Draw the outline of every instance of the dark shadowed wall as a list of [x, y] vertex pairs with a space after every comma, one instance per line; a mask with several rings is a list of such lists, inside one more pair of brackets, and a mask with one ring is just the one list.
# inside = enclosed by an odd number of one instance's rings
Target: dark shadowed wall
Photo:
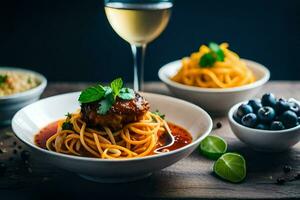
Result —
[[[132, 58], [129, 45], [115, 34], [108, 23], [104, 14], [103, 1], [99, 0], [75, 0], [71, 1], [63, 0], [0, 0], [0, 65], [24, 67], [36, 70], [46, 75], [50, 81], [108, 81], [117, 76], [122, 76], [128, 81], [132, 81]], [[183, 0], [176, 0], [174, 6], [172, 18], [166, 30], [159, 38], [149, 45], [147, 50], [145, 80], [158, 80], [157, 71], [165, 63], [185, 56], [198, 49], [199, 45], [211, 41], [221, 42], [225, 41], [229, 42], [232, 49], [239, 53], [241, 57], [252, 59], [266, 65], [271, 71], [272, 79], [283, 79], [300, 80], [300, 26], [300, 0], [229, 0], [225, 1]]]

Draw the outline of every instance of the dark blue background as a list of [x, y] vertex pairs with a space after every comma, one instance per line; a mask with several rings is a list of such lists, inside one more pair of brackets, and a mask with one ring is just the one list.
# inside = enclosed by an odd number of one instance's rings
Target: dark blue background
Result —
[[[122, 76], [128, 81], [132, 81], [132, 58], [129, 45], [114, 32], [108, 23], [104, 14], [103, 1], [99, 0], [75, 0], [71, 1], [61, 0], [2, 0], [0, 4], [0, 65], [16, 66], [33, 69], [46, 75], [50, 81], [108, 81], [117, 76]], [[145, 80], [158, 80], [157, 71], [164, 64], [187, 55], [198, 49], [199, 45], [211, 41], [221, 42], [225, 41], [229, 42], [232, 49], [242, 57], [255, 60], [267, 66], [271, 71], [271, 79], [283, 79], [300, 80], [299, 70], [300, 66], [300, 0], [228, 0], [224, 1], [184, 0], [177, 0], [174, 6], [172, 18], [165, 32], [156, 40], [148, 46], [146, 60]]]

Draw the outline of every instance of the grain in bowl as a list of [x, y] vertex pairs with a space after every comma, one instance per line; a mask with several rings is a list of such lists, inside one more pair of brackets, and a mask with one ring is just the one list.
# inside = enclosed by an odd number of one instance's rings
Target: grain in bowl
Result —
[[2, 96], [6, 96], [11, 95], [29, 90], [36, 87], [41, 83], [39, 79], [33, 74], [28, 72], [9, 70], [0, 70], [0, 97]]

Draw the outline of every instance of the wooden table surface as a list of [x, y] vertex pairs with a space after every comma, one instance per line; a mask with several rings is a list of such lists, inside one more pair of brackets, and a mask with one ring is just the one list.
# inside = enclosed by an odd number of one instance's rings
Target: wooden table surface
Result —
[[[20, 154], [27, 147], [14, 137], [9, 126], [0, 128], [0, 161], [6, 163], [8, 167], [6, 173], [0, 177], [0, 199], [81, 199], [85, 198], [110, 199], [113, 197], [124, 197], [132, 199], [150, 198], [167, 199], [171, 198], [182, 199], [290, 199], [300, 199], [300, 180], [287, 183], [283, 185], [276, 184], [276, 179], [284, 174], [282, 168], [285, 165], [291, 165], [295, 171], [299, 173], [300, 169], [300, 142], [289, 151], [275, 154], [255, 152], [237, 139], [230, 130], [226, 117], [222, 118], [214, 118], [214, 123], [221, 122], [223, 127], [213, 130], [212, 134], [221, 135], [228, 143], [230, 152], [238, 152], [244, 156], [247, 162], [247, 176], [245, 181], [239, 184], [234, 184], [220, 180], [212, 174], [212, 169], [213, 161], [207, 159], [199, 155], [196, 151], [188, 157], [169, 167], [155, 173], [151, 176], [143, 180], [129, 183], [115, 184], [103, 184], [87, 181], [70, 172], [65, 171], [45, 163], [42, 158], [38, 158], [31, 155], [28, 163], [23, 162], [20, 158]], [[278, 96], [300, 98], [300, 82], [269, 82], [261, 91], [258, 95], [268, 92], [273, 92]], [[45, 97], [62, 93], [81, 90], [88, 85], [85, 83], [50, 83], [43, 95]], [[162, 83], [149, 83], [145, 86], [147, 91], [169, 95], [167, 88]], [[17, 140], [17, 144], [13, 142]]]

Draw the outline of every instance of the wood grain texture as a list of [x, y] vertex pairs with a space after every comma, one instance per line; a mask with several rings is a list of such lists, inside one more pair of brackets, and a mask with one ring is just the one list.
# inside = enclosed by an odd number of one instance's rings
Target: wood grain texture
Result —
[[[278, 177], [283, 175], [282, 167], [287, 164], [292, 166], [294, 170], [300, 172], [300, 142], [290, 150], [286, 152], [273, 154], [271, 153], [260, 153], [254, 151], [242, 143], [234, 136], [229, 127], [226, 117], [221, 118], [214, 118], [214, 123], [221, 122], [223, 126], [219, 129], [214, 129], [212, 133], [223, 137], [228, 143], [229, 151], [241, 153], [245, 158], [247, 162], [248, 173], [245, 181], [240, 184], [232, 184], [221, 180], [215, 177], [212, 173], [212, 169], [213, 161], [207, 159], [199, 155], [197, 151], [188, 157], [169, 167], [155, 173], [146, 179], [131, 183], [115, 184], [102, 184], [90, 182], [80, 178], [75, 174], [57, 168], [44, 163], [42, 158], [35, 157], [33, 153], [28, 164], [24, 163], [20, 158], [19, 153], [26, 147], [12, 135], [9, 127], [0, 128], [0, 149], [6, 149], [5, 153], [0, 154], [0, 161], [8, 163], [9, 167], [4, 176], [0, 178], [0, 199], [5, 199], [6, 196], [9, 199], [22, 197], [24, 199], [45, 199], [57, 197], [53, 194], [60, 194], [59, 198], [76, 199], [84, 197], [88, 194], [92, 197], [100, 196], [109, 198], [116, 197], [129, 197], [132, 199], [151, 198], [164, 199], [292, 199], [300, 199], [300, 181], [295, 181], [282, 185], [275, 184]], [[282, 82], [271, 82], [266, 85], [258, 95], [259, 96], [265, 92], [273, 92], [278, 96], [300, 98], [300, 82]], [[87, 83], [50, 83], [43, 96], [44, 97], [67, 92], [78, 91], [87, 86]], [[162, 83], [148, 83], [146, 86], [146, 91], [170, 95], [167, 89]], [[17, 149], [17, 153], [13, 154], [13, 149]], [[6, 161], [12, 157], [13, 161]], [[12, 144], [17, 141], [17, 145]], [[17, 148], [20, 144], [21, 149]]]

